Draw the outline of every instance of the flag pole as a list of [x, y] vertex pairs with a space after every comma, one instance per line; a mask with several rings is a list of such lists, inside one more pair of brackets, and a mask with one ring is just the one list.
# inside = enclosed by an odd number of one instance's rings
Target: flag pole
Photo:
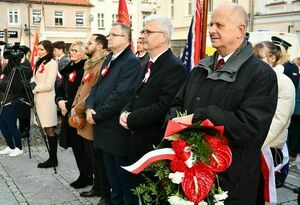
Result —
[[210, 0], [203, 0], [203, 16], [202, 27], [201, 44], [201, 49], [202, 47], [201, 51], [200, 58], [201, 59], [205, 58], [206, 52], [206, 43], [207, 27], [207, 23], [208, 7], [208, 1]]

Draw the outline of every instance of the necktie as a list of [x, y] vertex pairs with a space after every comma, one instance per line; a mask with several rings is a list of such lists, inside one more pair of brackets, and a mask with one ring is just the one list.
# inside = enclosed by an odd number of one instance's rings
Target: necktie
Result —
[[224, 59], [223, 58], [219, 60], [218, 61], [215, 66], [215, 70], [217, 70], [217, 71], [222, 69], [222, 68], [225, 63]]
[[148, 61], [147, 66], [146, 72], [143, 80], [141, 81], [144, 83], [146, 83], [151, 74], [151, 71], [153, 63], [152, 61]]

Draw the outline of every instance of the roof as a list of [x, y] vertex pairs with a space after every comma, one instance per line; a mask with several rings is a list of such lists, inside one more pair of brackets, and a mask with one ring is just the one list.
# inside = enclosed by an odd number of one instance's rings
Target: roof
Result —
[[43, 4], [41, 3], [48, 4], [52, 4], [65, 5], [69, 5], [86, 6], [93, 6], [90, 2], [89, 0], [29, 0], [30, 3], [36, 3]]

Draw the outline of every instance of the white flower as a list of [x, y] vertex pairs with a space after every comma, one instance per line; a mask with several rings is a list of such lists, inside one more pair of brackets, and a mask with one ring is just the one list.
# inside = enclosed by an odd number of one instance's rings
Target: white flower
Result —
[[200, 201], [198, 205], [207, 205], [207, 202], [203, 201], [201, 201], [201, 203]]
[[168, 198], [168, 203], [169, 201], [170, 205], [194, 205], [194, 203], [190, 201], [187, 201], [177, 196], [172, 196]]
[[176, 184], [180, 184], [182, 182], [184, 175], [184, 173], [182, 172], [176, 172], [174, 173], [170, 173], [168, 177], [169, 177], [170, 180], [171, 178], [172, 183]]
[[215, 193], [214, 198], [216, 202], [224, 200], [228, 197], [228, 191], [223, 192], [225, 191], [220, 191], [219, 194], [216, 194]]

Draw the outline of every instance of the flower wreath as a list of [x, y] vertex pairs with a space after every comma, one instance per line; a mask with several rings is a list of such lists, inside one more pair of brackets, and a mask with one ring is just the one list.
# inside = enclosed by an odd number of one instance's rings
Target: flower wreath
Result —
[[[218, 181], [218, 173], [225, 171], [230, 166], [232, 159], [232, 154], [227, 140], [223, 135], [224, 126], [215, 126], [208, 119], [200, 123], [199, 122], [192, 125], [187, 125], [169, 120], [164, 138], [158, 147], [154, 150], [146, 154], [134, 164], [123, 168], [133, 173], [137, 174], [144, 170], [152, 172], [158, 181], [153, 180], [153, 177], [148, 177], [144, 174], [142, 174], [145, 178], [146, 183], [141, 184], [133, 190], [134, 194], [140, 196], [146, 205], [155, 204], [160, 204], [160, 201], [167, 201], [172, 205], [200, 205], [211, 204], [220, 205], [224, 204], [224, 200], [228, 197], [227, 191], [222, 191]], [[164, 148], [170, 144], [172, 148]]]

